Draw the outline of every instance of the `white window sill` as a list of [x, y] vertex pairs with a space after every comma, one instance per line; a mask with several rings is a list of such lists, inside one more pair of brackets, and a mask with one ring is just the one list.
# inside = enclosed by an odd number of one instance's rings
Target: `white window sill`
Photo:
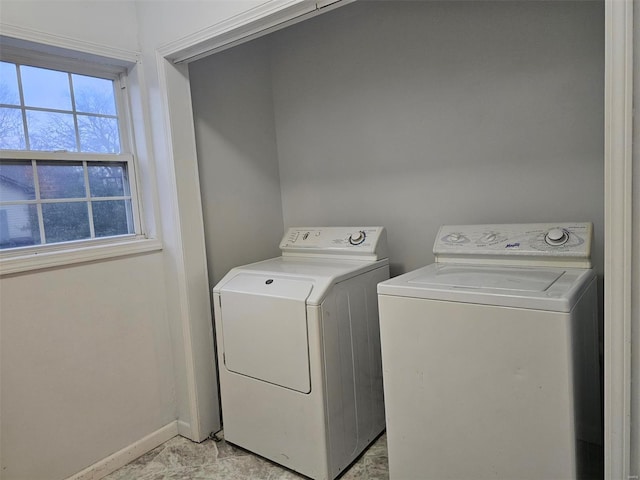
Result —
[[45, 251], [41, 250], [31, 250], [21, 255], [11, 255], [0, 259], [0, 276], [30, 271], [107, 259], [162, 250], [162, 243], [156, 239], [139, 239], [135, 238], [114, 242], [90, 245], [77, 246], [70, 248]]

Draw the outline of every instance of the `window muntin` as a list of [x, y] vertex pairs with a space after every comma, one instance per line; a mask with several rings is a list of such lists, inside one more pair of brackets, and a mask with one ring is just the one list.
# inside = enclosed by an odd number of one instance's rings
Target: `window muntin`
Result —
[[122, 86], [118, 73], [94, 75], [85, 71], [61, 71], [10, 61], [0, 61], [0, 251], [58, 243], [104, 239], [139, 234], [139, 226], [135, 190], [133, 157], [127, 153], [127, 137], [122, 134], [127, 123], [122, 107], [125, 103], [121, 91]]
[[13, 248], [135, 234], [134, 217], [129, 175], [129, 162], [89, 161], [7, 160], [3, 160], [0, 165], [0, 212], [5, 212], [0, 219], [0, 250]]
[[0, 148], [51, 151], [88, 152], [117, 154], [122, 152], [116, 103], [115, 79], [94, 77], [7, 62], [0, 62]]

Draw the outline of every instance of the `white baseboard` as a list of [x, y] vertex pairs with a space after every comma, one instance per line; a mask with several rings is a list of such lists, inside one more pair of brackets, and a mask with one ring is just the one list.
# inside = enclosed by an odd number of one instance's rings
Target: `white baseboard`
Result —
[[111, 473], [160, 445], [170, 439], [178, 435], [178, 422], [174, 421], [115, 453], [81, 471], [71, 476], [66, 480], [97, 480]]

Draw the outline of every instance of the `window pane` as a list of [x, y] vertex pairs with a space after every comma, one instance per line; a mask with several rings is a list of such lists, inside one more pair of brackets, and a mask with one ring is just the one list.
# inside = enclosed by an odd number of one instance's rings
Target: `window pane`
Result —
[[25, 149], [25, 140], [23, 122], [21, 112], [21, 110], [14, 108], [0, 108], [0, 148], [5, 149]]
[[20, 105], [20, 101], [17, 78], [17, 73], [15, 64], [4, 62], [0, 62], [0, 103], [11, 105]]
[[91, 197], [129, 196], [130, 194], [127, 171], [125, 163], [112, 163], [90, 162], [88, 165], [88, 171]]
[[78, 123], [80, 138], [80, 151], [84, 152], [107, 153], [120, 153], [120, 143], [117, 119], [91, 116], [85, 115], [78, 115]]
[[0, 249], [28, 246], [41, 244], [37, 213], [37, 207], [34, 205], [5, 205], [0, 208]]
[[83, 167], [81, 163], [50, 163], [38, 162], [37, 166], [40, 195], [42, 199], [65, 198], [82, 198], [86, 197]]
[[58, 150], [67, 151], [77, 151], [74, 123], [72, 114], [66, 114], [43, 112], [27, 111], [27, 125], [31, 150], [47, 150], [54, 151]]
[[133, 226], [129, 220], [132, 218], [131, 203], [129, 200], [123, 200], [113, 201], [98, 201], [92, 203], [94, 227], [96, 237], [100, 237], [120, 235], [134, 233]]
[[30, 161], [7, 161], [3, 160], [0, 164], [0, 201], [31, 200], [35, 199], [35, 192], [33, 178], [33, 169]]
[[34, 67], [26, 66], [21, 66], [20, 68], [25, 106], [28, 106], [72, 111], [69, 83], [69, 77], [67, 73]]
[[104, 114], [109, 115], [116, 115], [116, 110], [115, 99], [112, 80], [103, 79], [73, 74], [72, 77], [76, 110], [79, 112]]
[[85, 202], [71, 202], [67, 203], [61, 203], [43, 204], [42, 206], [46, 243], [52, 243], [76, 240], [85, 239], [90, 237], [90, 232], [87, 203]]

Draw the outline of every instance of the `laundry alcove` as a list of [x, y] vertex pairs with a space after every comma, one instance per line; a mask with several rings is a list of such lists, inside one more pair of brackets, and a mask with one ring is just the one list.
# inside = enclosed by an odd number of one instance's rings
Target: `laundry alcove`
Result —
[[512, 223], [574, 220], [591, 221], [595, 224], [594, 265], [601, 276], [603, 272], [604, 186], [603, 175], [604, 122], [604, 5], [599, 1], [576, 2], [476, 2], [386, 1], [356, 2], [189, 64], [198, 160], [211, 286], [233, 266], [275, 255], [284, 226], [309, 224], [320, 225], [377, 224], [388, 227], [392, 275], [432, 262], [431, 245], [440, 224]]
[[284, 227], [299, 225], [381, 224], [388, 228], [391, 272], [394, 276], [433, 262], [431, 246], [441, 224], [515, 223], [577, 220], [594, 222], [593, 264], [599, 276], [601, 352], [603, 335], [604, 207], [604, 3], [596, 1], [578, 2], [536, 1], [478, 2], [384, 1], [356, 2], [189, 64], [210, 283], [211, 287], [233, 266], [274, 256]]

